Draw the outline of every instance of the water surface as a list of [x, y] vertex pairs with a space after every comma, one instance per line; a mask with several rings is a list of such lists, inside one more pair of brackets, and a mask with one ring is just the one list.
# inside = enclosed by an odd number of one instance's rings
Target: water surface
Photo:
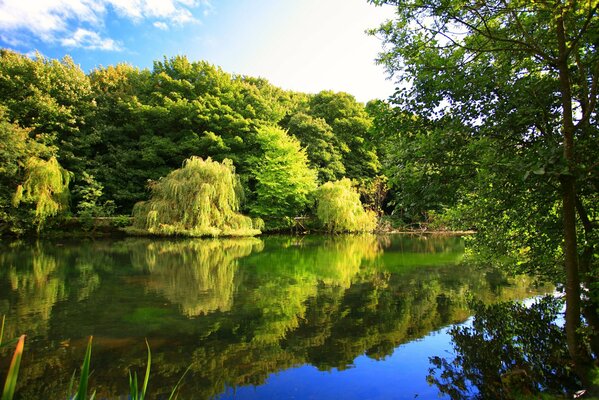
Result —
[[[7, 314], [6, 337], [28, 334], [17, 392], [17, 399], [65, 399], [72, 372], [80, 367], [89, 335], [93, 335], [91, 386], [97, 390], [97, 398], [127, 398], [129, 369], [144, 375], [146, 356], [145, 338], [150, 344], [153, 359], [149, 391], [159, 398], [166, 397], [188, 367], [179, 399], [229, 398], [242, 399], [347, 399], [438, 398], [436, 389], [427, 385], [428, 356], [444, 355], [450, 348], [447, 327], [468, 319], [467, 295], [489, 302], [529, 297], [549, 289], [533, 287], [531, 278], [508, 279], [496, 272], [484, 271], [462, 263], [464, 248], [462, 239], [453, 237], [362, 236], [281, 236], [245, 239], [196, 240], [160, 240], [138, 239], [61, 242], [14, 243], [0, 245], [0, 314]], [[11, 355], [8, 348], [0, 353], [0, 370], [4, 375]]]

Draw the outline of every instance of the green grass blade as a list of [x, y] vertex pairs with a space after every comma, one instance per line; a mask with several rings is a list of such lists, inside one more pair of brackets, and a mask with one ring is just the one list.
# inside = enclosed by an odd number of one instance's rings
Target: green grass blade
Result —
[[131, 400], [138, 400], [139, 393], [138, 392], [138, 383], [137, 374], [135, 371], [132, 377], [130, 372], [130, 394]]
[[1, 326], [0, 329], [0, 347], [2, 344], [3, 337], [4, 331], [5, 319], [5, 315], [3, 315], [2, 320]]
[[70, 380], [69, 387], [67, 393], [67, 397], [68, 399], [72, 399], [75, 397], [72, 395], [73, 391], [74, 383], [75, 381], [76, 371], [73, 371], [73, 373]]
[[24, 348], [25, 335], [22, 335], [19, 339], [9, 368], [1, 400], [12, 400], [16, 387], [20, 364]]
[[191, 365], [189, 365], [173, 389], [168, 399], [168, 400], [172, 400], [176, 399], [178, 395], [176, 395], [176, 393], [182, 381], [185, 376], [189, 371], [191, 369]]
[[148, 352], [148, 356], [147, 363], [146, 371], [144, 379], [144, 383], [142, 389], [140, 400], [144, 400], [146, 393], [149, 380], [151, 365], [151, 351], [147, 339], [146, 340], [146, 344]]
[[136, 391], [137, 391], [136, 385], [134, 385], [133, 378], [133, 377], [130, 370], [129, 371], [129, 381], [130, 393], [130, 397], [129, 395], [130, 400], [135, 400], [137, 399], [137, 395]]
[[89, 373], [91, 357], [92, 343], [93, 336], [90, 337], [87, 347], [86, 352], [82, 366], [79, 387], [75, 399], [78, 400], [87, 400], [87, 393], [89, 378]]

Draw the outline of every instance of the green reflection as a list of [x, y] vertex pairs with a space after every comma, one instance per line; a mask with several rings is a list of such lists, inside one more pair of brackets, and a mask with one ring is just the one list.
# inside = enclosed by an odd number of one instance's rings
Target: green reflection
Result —
[[261, 249], [262, 241], [253, 238], [239, 239], [172, 241], [161, 241], [139, 240], [130, 242], [133, 269], [147, 272], [147, 278], [143, 281], [147, 289], [163, 296], [171, 302], [180, 305], [182, 313], [189, 317], [202, 315], [215, 311], [229, 311], [232, 305], [235, 286], [234, 280], [238, 266], [237, 260]]
[[[537, 288], [529, 277], [512, 278], [459, 263], [464, 251], [462, 241], [458, 238], [356, 235], [352, 236], [267, 237], [262, 239], [184, 240], [134, 240], [55, 244], [42, 243], [4, 248], [0, 260], [0, 305], [8, 312], [10, 333], [43, 332], [43, 339], [28, 343], [27, 355], [19, 382], [19, 398], [39, 398], [39, 393], [47, 393], [48, 398], [64, 397], [71, 372], [80, 365], [88, 335], [94, 334], [92, 383], [101, 398], [127, 393], [127, 369], [144, 367], [146, 356], [143, 338], [147, 337], [152, 348], [152, 394], [168, 394], [188, 365], [193, 366], [181, 392], [181, 398], [209, 398], [223, 392], [226, 387], [263, 383], [269, 374], [307, 362], [323, 370], [351, 368], [354, 359], [363, 354], [378, 360], [390, 355], [397, 346], [468, 317], [467, 294], [486, 303], [524, 297], [550, 290], [546, 287]], [[0, 367], [8, 356], [3, 353]]]

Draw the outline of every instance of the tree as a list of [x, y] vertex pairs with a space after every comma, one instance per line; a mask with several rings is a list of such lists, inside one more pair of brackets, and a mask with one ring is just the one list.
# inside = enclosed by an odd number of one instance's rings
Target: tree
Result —
[[[598, 167], [593, 158], [597, 153], [598, 132], [596, 107], [599, 82], [599, 54], [597, 50], [599, 2], [500, 0], [481, 2], [457, 0], [442, 2], [430, 0], [372, 0], [376, 5], [389, 4], [396, 6], [396, 20], [387, 22], [376, 31], [383, 36], [388, 46], [380, 59], [392, 73], [399, 73], [403, 82], [393, 99], [405, 110], [429, 121], [448, 119], [452, 126], [462, 130], [486, 149], [479, 153], [474, 198], [486, 201], [479, 204], [479, 208], [495, 209], [506, 219], [511, 210], [523, 211], [517, 221], [532, 227], [521, 215], [532, 216], [532, 221], [546, 233], [556, 259], [563, 259], [566, 295], [566, 329], [569, 352], [582, 379], [586, 379], [586, 370], [591, 363], [579, 336], [581, 321], [581, 279], [592, 293], [591, 300], [597, 300], [597, 260], [591, 260], [597, 241], [595, 228]], [[594, 344], [598, 335], [597, 302], [585, 305], [585, 316], [593, 328]], [[561, 236], [553, 235], [551, 216], [559, 217], [561, 213]], [[519, 241], [511, 231], [512, 241]], [[584, 240], [577, 239], [582, 232]], [[479, 227], [487, 221], [479, 221]]]
[[13, 197], [13, 206], [18, 208], [21, 203], [31, 204], [35, 207], [33, 211], [38, 232], [40, 231], [44, 223], [48, 218], [56, 215], [61, 211], [68, 209], [70, 173], [60, 166], [56, 158], [51, 156], [49, 160], [42, 159], [35, 157], [30, 157], [25, 164], [25, 179], [23, 183], [18, 185], [15, 193]]
[[98, 137], [86, 127], [87, 120], [93, 114], [95, 105], [89, 80], [85, 73], [67, 56], [60, 60], [45, 59], [40, 53], [34, 59], [3, 48], [0, 52], [0, 103], [8, 108], [7, 117], [11, 122], [17, 122], [21, 127], [30, 128], [30, 135], [45, 144], [57, 146], [57, 154], [63, 166], [77, 175], [87, 167], [86, 160], [93, 152], [93, 147], [97, 142]]
[[301, 148], [298, 140], [290, 136], [278, 127], [265, 126], [258, 129], [256, 138], [261, 150], [261, 156], [251, 161], [251, 173], [255, 182], [255, 189], [256, 197], [250, 206], [251, 213], [265, 220], [267, 228], [289, 228], [292, 224], [292, 218], [302, 214], [311, 203], [313, 194], [317, 186], [317, 175], [316, 171], [308, 167], [308, 159], [305, 150]]
[[19, 235], [25, 233], [34, 227], [40, 231], [47, 219], [67, 209], [69, 197], [68, 186], [70, 178], [70, 174], [60, 166], [55, 156], [56, 149], [38, 142], [30, 137], [30, 129], [25, 129], [7, 120], [7, 111], [5, 107], [0, 106], [0, 234], [10, 233]]
[[360, 197], [356, 189], [352, 188], [350, 179], [345, 178], [339, 181], [328, 182], [319, 187], [316, 196], [317, 207], [316, 214], [319, 221], [329, 232], [371, 232], [375, 229], [377, 220], [376, 215], [372, 210], [365, 211], [360, 200]]
[[357, 102], [352, 95], [342, 92], [322, 91], [311, 98], [309, 103], [311, 116], [323, 119], [332, 129], [335, 138], [335, 142], [341, 153], [346, 172], [345, 176], [351, 179], [373, 178], [379, 172], [380, 166], [373, 141], [370, 136], [372, 121], [363, 104]]
[[318, 171], [319, 182], [323, 182], [340, 179], [344, 176], [346, 171], [342, 159], [340, 150], [336, 145], [336, 139], [331, 127], [321, 118], [315, 118], [302, 112], [298, 112], [291, 117], [286, 125], [289, 133], [297, 138], [305, 148], [310, 162], [310, 167]]
[[134, 223], [131, 232], [136, 233], [160, 235], [178, 235], [198, 237], [203, 236], [253, 236], [261, 232], [254, 228], [251, 219], [238, 213], [241, 187], [231, 160], [224, 160], [222, 164], [209, 159], [205, 160], [198, 157], [191, 157], [184, 162], [182, 168], [176, 170], [150, 185], [152, 196], [150, 200], [137, 203], [133, 211]]

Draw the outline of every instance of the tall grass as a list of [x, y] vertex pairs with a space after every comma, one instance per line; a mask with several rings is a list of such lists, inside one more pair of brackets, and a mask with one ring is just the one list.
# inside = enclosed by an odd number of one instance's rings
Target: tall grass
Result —
[[[68, 395], [68, 399], [73, 400], [93, 400], [95, 397], [95, 390], [89, 398], [87, 396], [89, 380], [91, 359], [92, 343], [93, 336], [90, 336], [81, 369], [81, 374], [78, 389], [74, 396]], [[73, 374], [70, 385], [68, 393], [71, 393], [75, 374]]]
[[144, 400], [146, 393], [147, 388], [149, 379], [151, 364], [151, 351], [148, 343], [146, 338], [146, 344], [148, 353], [148, 357], [147, 362], [146, 371], [143, 385], [140, 393], [138, 386], [137, 374], [136, 371], [132, 377], [130, 370], [129, 372], [130, 400]]
[[[75, 380], [76, 371], [73, 372], [66, 398], [69, 400], [94, 400], [96, 395], [96, 390], [88, 397], [91, 360], [93, 336], [90, 336], [81, 368], [81, 375], [76, 393], [72, 394]], [[24, 349], [25, 335], [22, 335], [17, 341], [17, 345], [12, 358], [5, 382], [4, 388], [0, 400], [12, 400], [16, 389], [17, 380], [22, 356]], [[146, 344], [148, 354], [147, 363], [143, 384], [140, 389], [138, 385], [137, 373], [132, 373], [129, 370], [129, 400], [143, 400], [146, 398], [149, 381], [151, 366], [151, 351], [147, 339]], [[173, 400], [177, 399], [179, 389], [183, 379], [191, 368], [191, 364], [183, 374], [172, 390], [168, 399]], [[3, 342], [3, 338], [5, 321], [4, 315], [0, 327], [0, 347], [7, 346], [15, 341]]]

